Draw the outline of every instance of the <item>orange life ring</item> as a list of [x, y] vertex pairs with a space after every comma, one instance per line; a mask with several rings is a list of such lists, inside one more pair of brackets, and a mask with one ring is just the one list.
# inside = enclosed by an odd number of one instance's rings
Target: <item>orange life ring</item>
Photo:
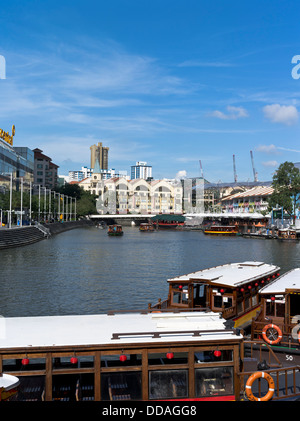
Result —
[[[271, 345], [272, 345], [276, 344], [280, 342], [282, 338], [282, 332], [278, 326], [274, 324], [269, 324], [265, 326], [262, 331], [262, 335], [264, 340]], [[267, 330], [271, 328], [274, 329], [277, 331], [278, 335], [277, 339], [273, 341], [268, 338], [266, 332], [267, 334]]]
[[[272, 399], [275, 389], [275, 384], [273, 378], [268, 373], [261, 371], [263, 372], [256, 372], [249, 377], [246, 383], [245, 390], [246, 390], [246, 394], [249, 400], [254, 401], [267, 401], [271, 399]], [[264, 378], [267, 380], [269, 387], [268, 391], [266, 395], [260, 398], [255, 397], [252, 392], [252, 385], [255, 380], [260, 378]]]

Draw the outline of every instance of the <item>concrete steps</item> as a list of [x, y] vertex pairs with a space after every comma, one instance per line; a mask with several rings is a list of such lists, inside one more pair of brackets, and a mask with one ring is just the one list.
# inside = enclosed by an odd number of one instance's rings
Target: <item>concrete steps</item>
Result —
[[35, 226], [28, 226], [24, 227], [20, 227], [8, 229], [9, 228], [0, 228], [0, 249], [4, 249], [13, 247], [17, 247], [34, 243], [42, 240], [45, 238], [45, 234]]

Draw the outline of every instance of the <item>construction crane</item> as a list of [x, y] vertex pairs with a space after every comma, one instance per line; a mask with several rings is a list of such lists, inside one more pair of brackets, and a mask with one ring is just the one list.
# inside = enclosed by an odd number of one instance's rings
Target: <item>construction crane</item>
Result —
[[255, 169], [253, 156], [253, 152], [251, 150], [250, 152], [251, 158], [253, 171], [254, 179], [255, 182], [257, 182], [258, 180], [257, 174], [258, 175]]
[[236, 167], [235, 160], [235, 156], [233, 153], [233, 163], [234, 177], [234, 182], [237, 183], [237, 178]]
[[201, 160], [199, 160], [200, 168], [201, 177], [204, 178], [203, 174], [203, 170]]

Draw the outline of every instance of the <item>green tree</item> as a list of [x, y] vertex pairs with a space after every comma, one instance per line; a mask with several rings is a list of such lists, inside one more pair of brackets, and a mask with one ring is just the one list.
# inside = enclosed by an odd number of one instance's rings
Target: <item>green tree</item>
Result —
[[277, 204], [281, 207], [291, 216], [295, 217], [295, 211], [300, 199], [300, 172], [298, 168], [294, 166], [294, 164], [286, 161], [279, 166], [276, 172], [273, 177], [272, 186], [275, 189], [269, 200], [269, 210], [271, 211]]

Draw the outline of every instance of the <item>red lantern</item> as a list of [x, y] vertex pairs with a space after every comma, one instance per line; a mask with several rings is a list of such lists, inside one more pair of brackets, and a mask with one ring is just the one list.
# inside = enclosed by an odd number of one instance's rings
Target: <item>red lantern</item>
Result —
[[250, 284], [248, 287], [249, 291], [252, 287]]
[[220, 293], [224, 293], [224, 289], [222, 289], [221, 288]]
[[180, 289], [178, 290], [180, 290], [184, 289], [183, 288], [182, 284], [181, 286], [180, 284], [178, 288]]
[[256, 288], [258, 285], [258, 283], [255, 283]]
[[264, 280], [261, 280], [261, 283], [264, 284]]
[[274, 274], [273, 273], [272, 278], [275, 278], [277, 276]]
[[73, 357], [72, 356], [70, 360], [71, 364], [75, 364], [74, 365], [78, 363], [78, 359], [74, 356]]
[[273, 295], [271, 298], [271, 301], [275, 301], [275, 297]]
[[275, 274], [278, 276], [281, 274], [279, 273]]
[[167, 359], [173, 359], [174, 357], [174, 353], [172, 352], [168, 352], [166, 355]]
[[215, 358], [216, 357], [220, 357], [221, 355], [221, 351], [219, 350], [215, 350], [214, 353]]
[[23, 366], [24, 365], [28, 365], [29, 364], [29, 360], [26, 356], [26, 358], [23, 358], [21, 362]]
[[121, 354], [119, 358], [121, 362], [125, 362], [127, 360], [127, 356], [123, 354]]
[[244, 292], [244, 288], [241, 288], [240, 291], [243, 292]]

